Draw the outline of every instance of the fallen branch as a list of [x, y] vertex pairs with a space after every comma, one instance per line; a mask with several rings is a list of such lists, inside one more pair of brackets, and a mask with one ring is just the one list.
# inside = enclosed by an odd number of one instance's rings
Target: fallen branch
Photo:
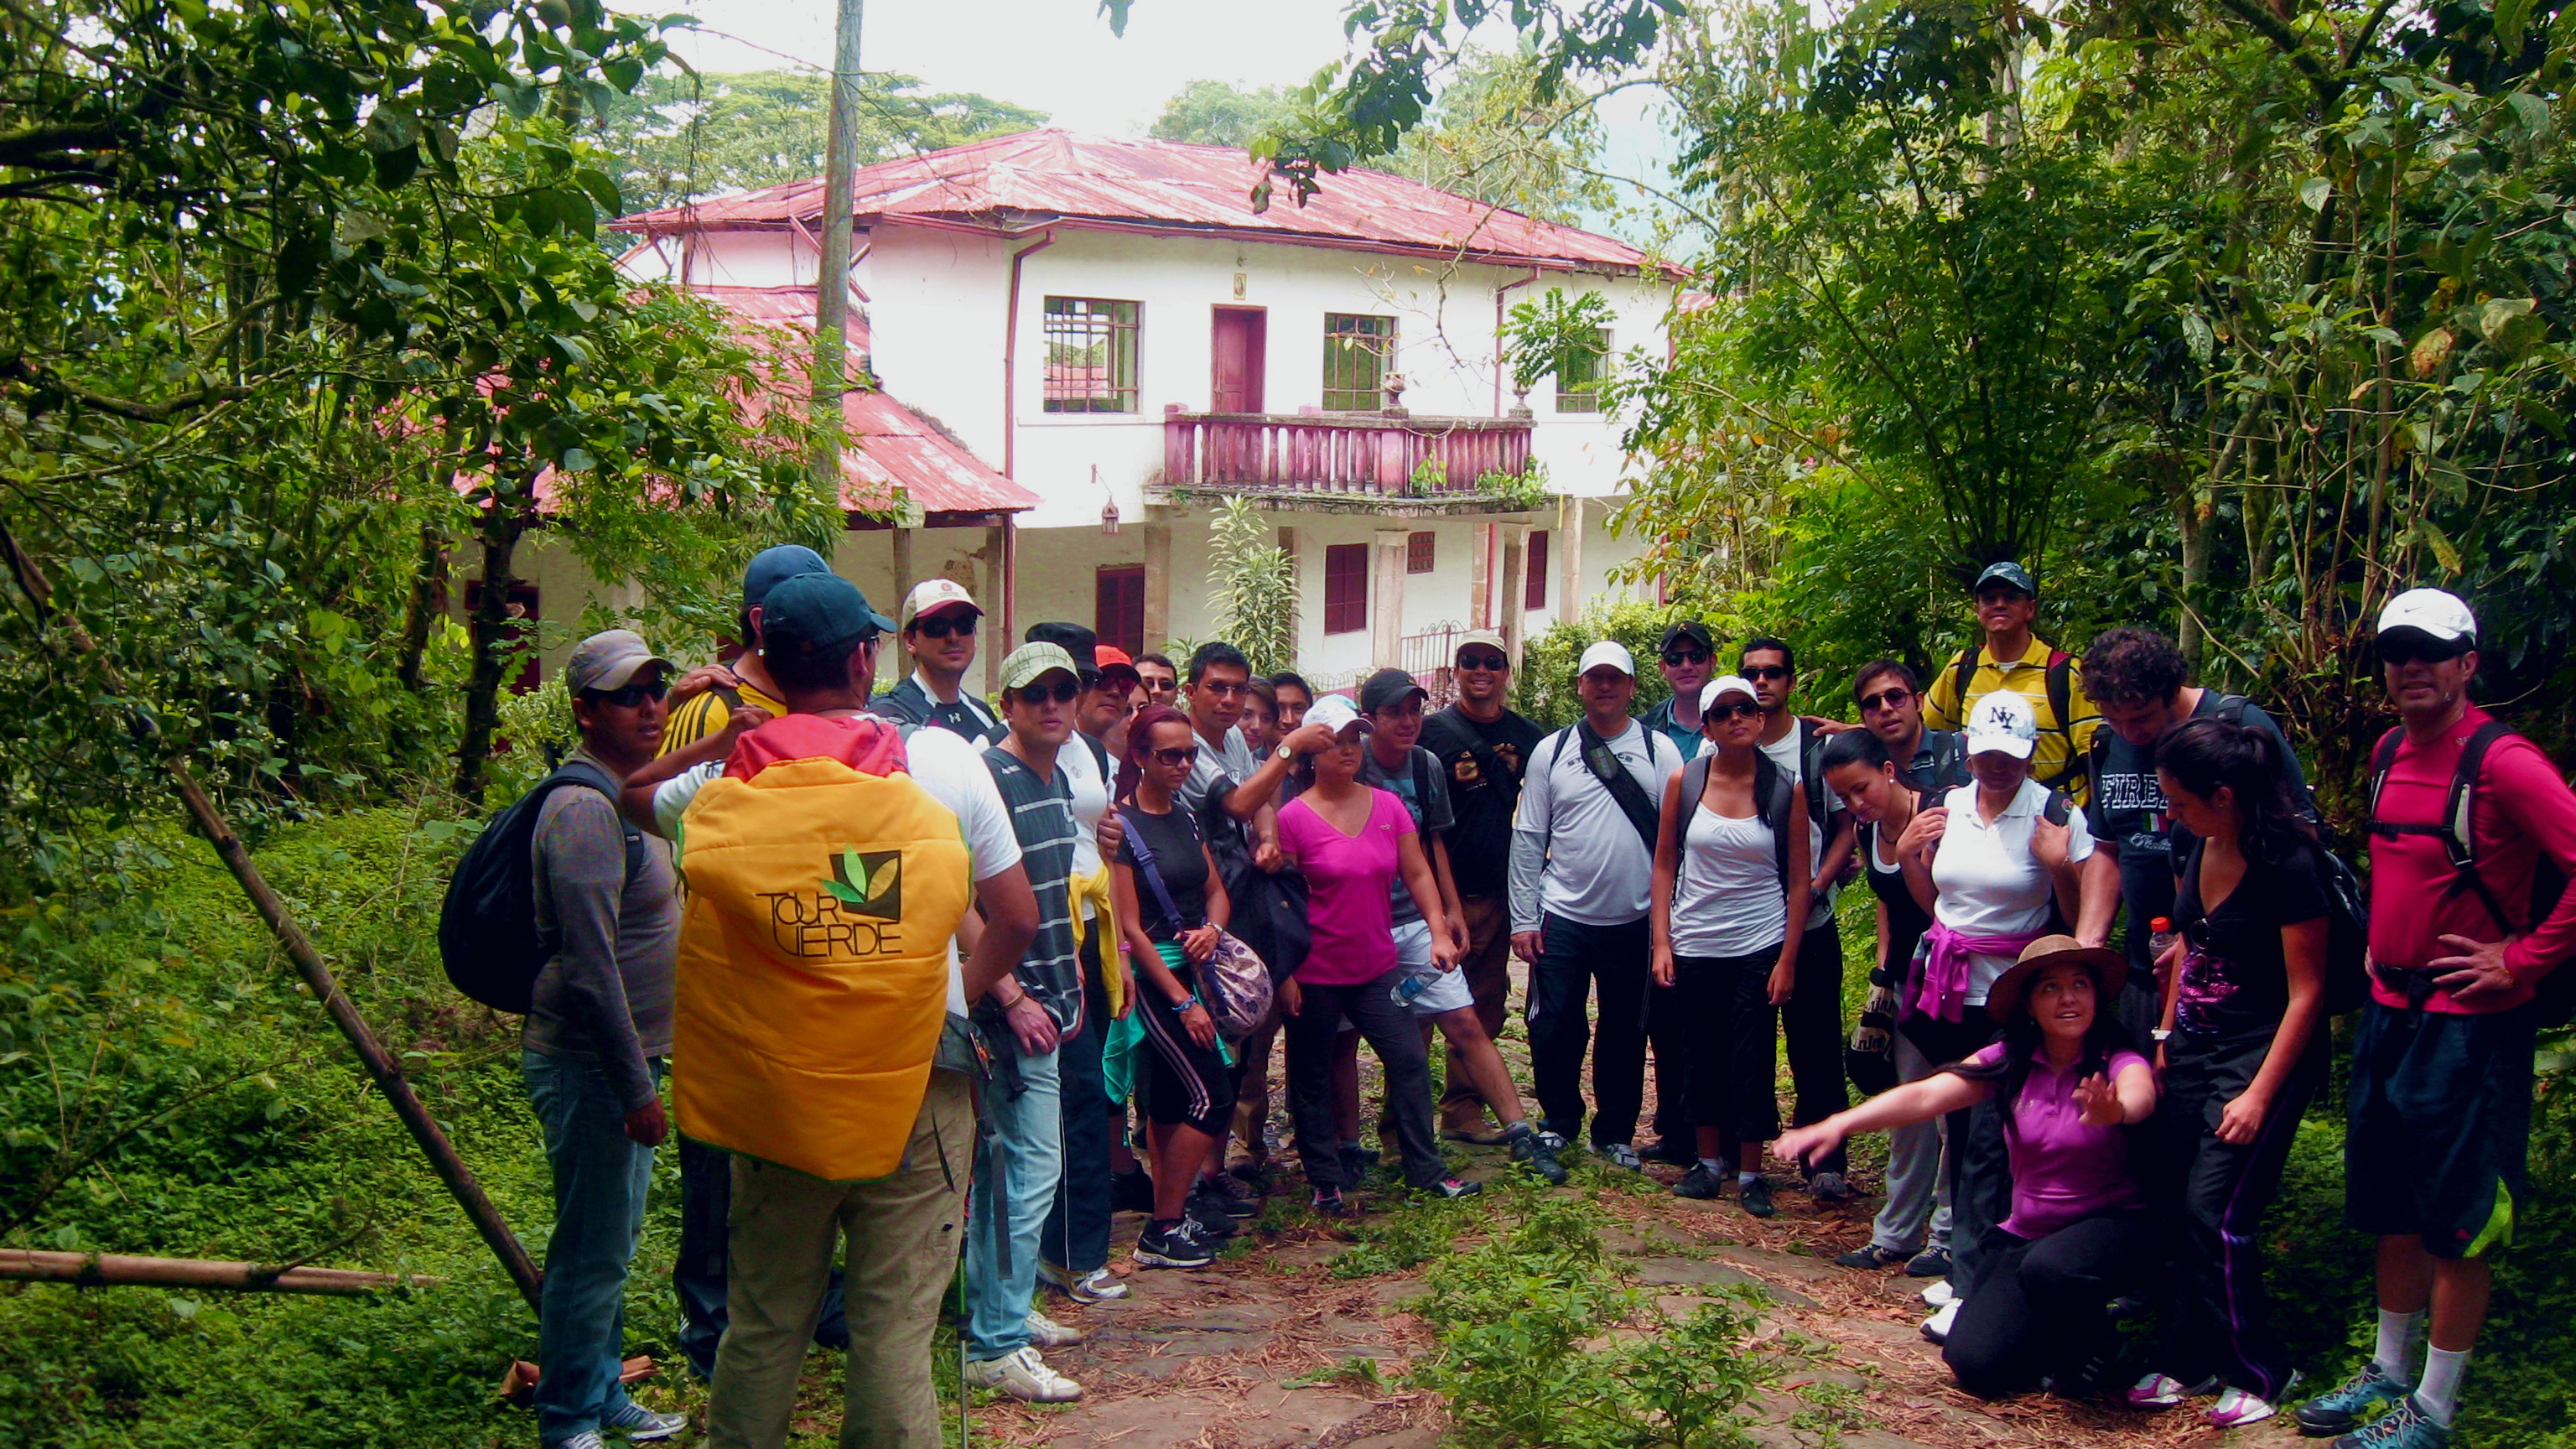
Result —
[[434, 1277], [351, 1270], [127, 1255], [0, 1249], [0, 1279], [65, 1283], [80, 1287], [137, 1286], [351, 1296], [364, 1296], [401, 1287], [425, 1287], [442, 1281]]

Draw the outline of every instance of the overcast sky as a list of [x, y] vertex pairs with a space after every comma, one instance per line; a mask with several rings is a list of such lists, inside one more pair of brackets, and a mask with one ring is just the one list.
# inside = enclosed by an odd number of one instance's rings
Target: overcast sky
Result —
[[[1048, 113], [1055, 127], [1119, 137], [1142, 137], [1170, 96], [1194, 79], [1215, 79], [1252, 85], [1301, 84], [1344, 53], [1340, 0], [1135, 0], [1124, 37], [1114, 36], [1092, 0], [869, 0], [862, 32], [863, 68], [918, 76], [933, 90], [975, 91]], [[699, 70], [720, 72], [776, 68], [795, 60], [827, 70], [832, 59], [836, 7], [832, 0], [683, 0], [670, 9], [697, 15], [704, 31], [676, 38], [678, 51]], [[1606, 105], [1610, 171], [1661, 182], [1672, 145], [1651, 118], [1644, 92], [1627, 92]], [[1494, 48], [1510, 45], [1509, 31], [1496, 32]]]

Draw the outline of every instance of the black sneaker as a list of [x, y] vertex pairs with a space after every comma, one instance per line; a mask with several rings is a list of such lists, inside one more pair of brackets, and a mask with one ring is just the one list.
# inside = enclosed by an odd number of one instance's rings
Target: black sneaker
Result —
[[1872, 1243], [1839, 1255], [1832, 1260], [1837, 1266], [1854, 1269], [1881, 1271], [1897, 1266], [1907, 1261], [1907, 1254], [1882, 1248]]
[[1641, 1155], [1647, 1160], [1685, 1168], [1698, 1165], [1698, 1155], [1695, 1144], [1665, 1137], [1659, 1139]]
[[1328, 1218], [1341, 1218], [1349, 1215], [1350, 1209], [1340, 1187], [1316, 1188], [1312, 1195], [1310, 1206], [1317, 1215]]
[[1141, 1167], [1123, 1172], [1113, 1172], [1111, 1184], [1111, 1211], [1116, 1212], [1141, 1212], [1150, 1214], [1154, 1208], [1152, 1179]]
[[1438, 1182], [1417, 1190], [1420, 1195], [1445, 1199], [1457, 1199], [1476, 1195], [1482, 1192], [1482, 1183], [1463, 1180], [1453, 1176], [1441, 1178]]
[[1721, 1199], [1723, 1192], [1723, 1180], [1695, 1160], [1684, 1177], [1670, 1189], [1673, 1194], [1682, 1198], [1707, 1201]]
[[1518, 1131], [1508, 1139], [1511, 1157], [1552, 1186], [1565, 1184], [1568, 1176], [1555, 1151], [1540, 1135], [1528, 1129], [1525, 1123], [1519, 1125]]
[[1381, 1161], [1381, 1154], [1377, 1149], [1352, 1145], [1339, 1148], [1340, 1164], [1345, 1185], [1360, 1186]]
[[1771, 1184], [1767, 1176], [1757, 1175], [1742, 1184], [1740, 1192], [1741, 1205], [1748, 1214], [1760, 1218], [1771, 1218], [1775, 1213]]
[[1195, 1221], [1187, 1217], [1167, 1223], [1152, 1223], [1139, 1238], [1133, 1256], [1140, 1266], [1150, 1268], [1192, 1268], [1205, 1266], [1214, 1260], [1215, 1253], [1203, 1238]]
[[1240, 1233], [1240, 1223], [1233, 1213], [1227, 1200], [1220, 1195], [1206, 1192], [1194, 1187], [1185, 1200], [1184, 1209], [1187, 1220], [1196, 1224], [1200, 1235], [1206, 1238], [1229, 1238]]
[[1261, 1208], [1261, 1193], [1243, 1179], [1229, 1172], [1199, 1179], [1197, 1189], [1211, 1200], [1224, 1200], [1233, 1215], [1239, 1218], [1257, 1216]]
[[1952, 1259], [1947, 1247], [1927, 1247], [1908, 1261], [1905, 1266], [1906, 1275], [1915, 1278], [1948, 1278], [1952, 1270]]

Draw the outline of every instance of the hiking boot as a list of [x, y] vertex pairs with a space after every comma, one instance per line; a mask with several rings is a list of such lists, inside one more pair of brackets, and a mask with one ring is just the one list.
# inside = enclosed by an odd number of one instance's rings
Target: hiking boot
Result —
[[1947, 1278], [1952, 1270], [1952, 1258], [1947, 1247], [1927, 1247], [1905, 1263], [1906, 1276], [1918, 1278]]
[[1712, 1173], [1706, 1166], [1695, 1161], [1682, 1178], [1669, 1189], [1676, 1196], [1688, 1199], [1708, 1201], [1719, 1200], [1723, 1195], [1723, 1179]]
[[1151, 1224], [1140, 1237], [1133, 1252], [1138, 1265], [1149, 1268], [1202, 1268], [1214, 1260], [1215, 1254], [1203, 1236], [1196, 1220], [1185, 1217], [1171, 1222]]
[[2177, 1407], [2188, 1399], [2216, 1394], [2223, 1385], [2214, 1375], [2194, 1384], [2186, 1384], [2168, 1375], [2151, 1371], [2126, 1390], [2125, 1401], [2130, 1408], [2143, 1411], [2163, 1411]]
[[1772, 1186], [1768, 1177], [1758, 1174], [1742, 1183], [1740, 1191], [1740, 1204], [1747, 1213], [1758, 1218], [1769, 1218], [1775, 1215]]
[[1249, 1183], [1230, 1172], [1201, 1178], [1196, 1188], [1211, 1201], [1222, 1200], [1237, 1219], [1257, 1216], [1261, 1208], [1261, 1194]]
[[[2269, 1419], [2277, 1413], [2277, 1404], [2240, 1388], [2228, 1387], [2220, 1394], [2217, 1402], [2207, 1413], [2207, 1420], [2212, 1426], [2222, 1429], [2235, 1428]], [[2299, 1376], [2294, 1370], [2283, 1386], [2281, 1397], [2285, 1400], [2299, 1384]]]
[[1507, 1129], [1487, 1126], [1486, 1112], [1480, 1104], [1466, 1103], [1443, 1109], [1440, 1136], [1445, 1139], [1475, 1145], [1496, 1145], [1507, 1141]]
[[1569, 1177], [1554, 1149], [1549, 1146], [1542, 1136], [1528, 1129], [1525, 1124], [1514, 1124], [1521, 1129], [1509, 1139], [1511, 1158], [1552, 1186], [1563, 1185]]
[[1561, 1153], [1568, 1148], [1568, 1138], [1563, 1134], [1542, 1128], [1537, 1133], [1538, 1139], [1553, 1151]]
[[1610, 1165], [1632, 1171], [1643, 1171], [1643, 1163], [1638, 1153], [1628, 1142], [1613, 1143], [1596, 1143], [1593, 1148], [1594, 1154]]
[[1151, 1176], [1141, 1168], [1112, 1173], [1110, 1198], [1112, 1212], [1142, 1212], [1150, 1215], [1154, 1208]]
[[1908, 1261], [1908, 1254], [1886, 1249], [1872, 1243], [1836, 1256], [1832, 1261], [1838, 1266], [1853, 1269], [1883, 1271]]
[[2341, 1385], [2297, 1407], [2292, 1414], [2302, 1434], [2311, 1437], [2328, 1437], [2351, 1433], [2372, 1410], [2408, 1397], [2412, 1386], [2391, 1379], [2382, 1372], [2375, 1361], [2368, 1361]]
[[1641, 1154], [1645, 1161], [1658, 1162], [1687, 1169], [1698, 1164], [1698, 1155], [1695, 1144], [1663, 1136]]
[[1043, 1349], [1057, 1349], [1077, 1346], [1085, 1341], [1085, 1334], [1079, 1329], [1059, 1323], [1033, 1308], [1027, 1316], [1026, 1323], [1031, 1343]]
[[689, 1421], [686, 1415], [658, 1413], [630, 1400], [618, 1409], [602, 1417], [601, 1429], [620, 1431], [632, 1442], [649, 1443], [672, 1437], [687, 1429]]
[[1859, 1195], [1842, 1174], [1828, 1171], [1817, 1173], [1808, 1180], [1807, 1189], [1812, 1199], [1818, 1202], [1837, 1203], [1850, 1200]]
[[1415, 1190], [1420, 1196], [1454, 1200], [1480, 1194], [1483, 1188], [1481, 1183], [1463, 1180], [1454, 1176], [1447, 1176], [1432, 1184]]
[[1021, 1401], [1041, 1403], [1075, 1402], [1082, 1397], [1081, 1385], [1050, 1368], [1033, 1347], [1025, 1347], [1000, 1359], [967, 1362], [964, 1377], [968, 1385], [989, 1389]]
[[2366, 1426], [2335, 1440], [2332, 1449], [2449, 1449], [2452, 1439], [2451, 1430], [2425, 1414], [2411, 1392], [2400, 1399], [2395, 1407]]

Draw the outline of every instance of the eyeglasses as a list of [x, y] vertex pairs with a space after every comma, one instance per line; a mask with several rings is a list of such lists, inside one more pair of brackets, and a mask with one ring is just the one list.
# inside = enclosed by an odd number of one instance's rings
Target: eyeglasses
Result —
[[1193, 766], [1200, 752], [1198, 746], [1156, 749], [1152, 751], [1153, 758], [1163, 765], [1173, 767]]
[[936, 639], [946, 639], [958, 634], [971, 635], [975, 633], [982, 615], [974, 612], [958, 612], [916, 619], [912, 626], [920, 635]]
[[1754, 666], [1746, 665], [1741, 667], [1740, 673], [1746, 678], [1753, 681], [1772, 680], [1788, 680], [1792, 672], [1787, 666]]
[[1248, 684], [1237, 682], [1233, 683], [1205, 680], [1190, 685], [1194, 693], [1203, 693], [1222, 698], [1229, 698], [1242, 695], [1248, 692]]
[[1053, 684], [1034, 683], [1020, 687], [1014, 693], [1016, 698], [1023, 703], [1038, 705], [1073, 702], [1084, 688], [1078, 680], [1066, 679]]
[[1665, 652], [1662, 656], [1663, 663], [1669, 667], [1688, 667], [1708, 664], [1713, 657], [1710, 652], [1702, 650], [1676, 650]]
[[1742, 701], [1731, 705], [1718, 705], [1704, 712], [1704, 719], [1723, 719], [1729, 717], [1759, 717], [1767, 712], [1758, 702]]
[[1858, 703], [1863, 712], [1882, 709], [1893, 710], [1912, 698], [1912, 692], [1901, 687], [1894, 687], [1873, 695], [1861, 698]]
[[2460, 657], [2474, 646], [2467, 640], [2441, 641], [2422, 634], [2402, 633], [2381, 637], [2376, 644], [2376, 654], [2382, 666], [2400, 666], [2415, 662], [2437, 663]]
[[1501, 654], [1460, 653], [1456, 662], [1458, 668], [1468, 670], [1499, 671], [1509, 669], [1508, 660]]
[[1159, 676], [1140, 677], [1139, 686], [1147, 696], [1167, 696], [1177, 692], [1177, 682], [1172, 679]]
[[648, 700], [659, 701], [667, 696], [668, 684], [657, 680], [647, 684], [631, 684], [612, 691], [584, 690], [583, 696], [599, 703], [630, 709], [638, 707]]

